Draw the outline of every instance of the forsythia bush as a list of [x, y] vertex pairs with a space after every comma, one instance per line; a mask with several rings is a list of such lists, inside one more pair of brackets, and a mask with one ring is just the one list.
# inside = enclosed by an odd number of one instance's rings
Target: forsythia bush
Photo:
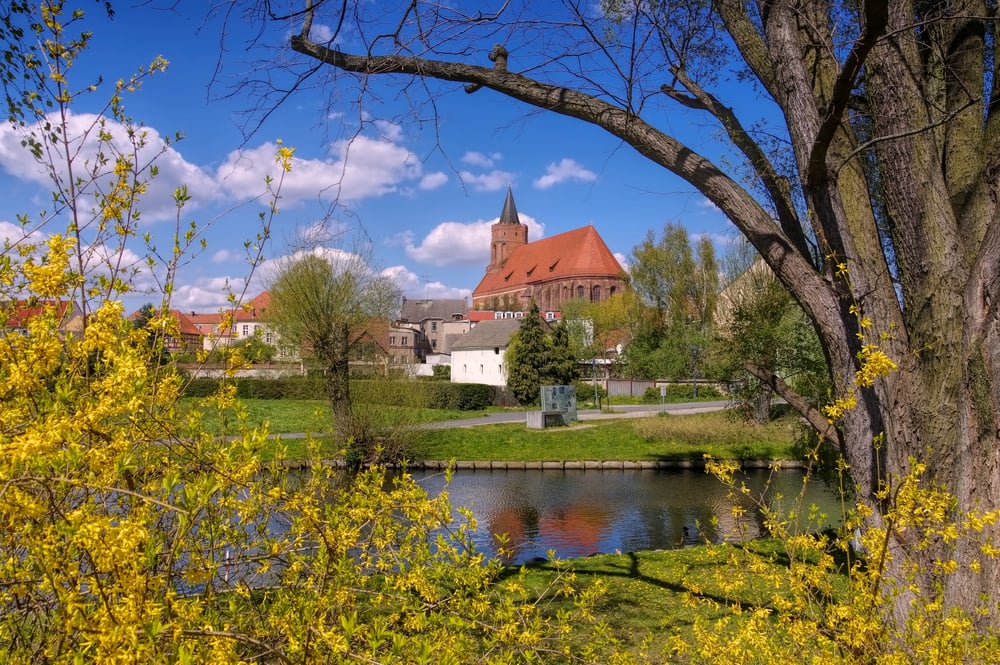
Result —
[[[282, 470], [280, 445], [268, 441], [266, 429], [244, 425], [236, 439], [212, 437], [200, 423], [204, 410], [219, 410], [238, 421], [245, 417], [228, 384], [196, 409], [177, 410], [180, 377], [151, 360], [146, 329], [136, 329], [123, 318], [121, 303], [104, 299], [84, 321], [68, 321], [58, 303], [79, 278], [65, 267], [73, 244], [54, 235], [44, 253], [19, 262], [9, 251], [0, 267], [4, 321], [21, 320], [20, 329], [0, 335], [0, 639], [6, 663], [208, 663], [267, 662], [493, 663], [524, 662], [543, 652], [563, 653], [560, 624], [537, 611], [537, 599], [512, 581], [501, 594], [494, 586], [501, 565], [486, 560], [470, 546], [471, 519], [455, 513], [444, 494], [432, 499], [406, 474], [390, 481], [377, 469], [352, 478], [320, 466], [305, 474]], [[277, 461], [266, 467], [258, 462], [263, 447], [278, 447]], [[554, 591], [573, 593], [567, 577]], [[153, 328], [173, 325], [163, 318]]]
[[[541, 615], [538, 597], [508, 578], [503, 594], [494, 586], [501, 568], [473, 550], [469, 536], [472, 521], [451, 508], [446, 493], [432, 499], [406, 474], [391, 480], [377, 469], [353, 477], [316, 465], [308, 474], [284, 470], [280, 443], [269, 440], [266, 428], [249, 426], [231, 382], [181, 410], [182, 378], [154, 355], [164, 336], [179, 334], [167, 313], [177, 267], [186, 253], [201, 246], [198, 226], [178, 223], [172, 247], [162, 253], [138, 232], [138, 202], [157, 171], [138, 156], [146, 146], [146, 132], [123, 115], [121, 96], [138, 88], [140, 78], [167, 65], [161, 58], [140, 76], [118, 82], [105, 112], [77, 136], [67, 122], [74, 97], [98, 89], [68, 83], [69, 68], [93, 36], [88, 30], [66, 33], [83, 19], [83, 10], [63, 0], [12, 3], [0, 9], [0, 62], [13, 130], [23, 135], [27, 159], [34, 157], [53, 177], [52, 210], [40, 214], [41, 222], [19, 217], [23, 238], [5, 240], [0, 255], [0, 527], [0, 663], [22, 663], [509, 663], [536, 660], [541, 653], [567, 653], [562, 625]], [[127, 321], [118, 299], [141, 269], [156, 273], [164, 280], [161, 313], [139, 328]], [[258, 262], [278, 198], [282, 176], [264, 180], [271, 204], [260, 233], [246, 245]], [[202, 420], [206, 413], [238, 424], [236, 437], [213, 437]], [[132, 242], [149, 258], [143, 268], [122, 269]], [[283, 175], [294, 167], [293, 150], [279, 146], [275, 159]], [[550, 592], [575, 594], [571, 578], [563, 575]], [[182, 187], [173, 195], [179, 212], [189, 197]], [[93, 141], [94, 155], [79, 147]], [[271, 464], [260, 464], [265, 447]]]

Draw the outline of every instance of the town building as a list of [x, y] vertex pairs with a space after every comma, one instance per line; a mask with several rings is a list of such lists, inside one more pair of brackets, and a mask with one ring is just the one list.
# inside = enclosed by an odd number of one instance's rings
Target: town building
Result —
[[408, 299], [404, 297], [396, 324], [399, 328], [409, 328], [419, 333], [415, 339], [415, 353], [422, 363], [429, 357], [435, 355], [444, 355], [450, 353], [450, 342], [470, 330], [470, 322], [468, 316], [468, 304], [466, 299]]
[[455, 383], [474, 383], [498, 386], [506, 386], [507, 378], [506, 353], [511, 337], [519, 328], [521, 323], [520, 319], [494, 319], [480, 322], [467, 333], [455, 340], [451, 346], [451, 381]]
[[529, 243], [527, 226], [521, 222], [509, 187], [500, 218], [491, 228], [490, 262], [482, 279], [471, 295], [473, 310], [500, 312], [522, 312], [528, 310], [532, 299], [537, 303], [545, 318], [554, 319], [564, 303], [572, 299], [584, 299], [593, 302], [603, 301], [623, 290], [626, 284], [624, 271], [594, 227], [590, 225]]

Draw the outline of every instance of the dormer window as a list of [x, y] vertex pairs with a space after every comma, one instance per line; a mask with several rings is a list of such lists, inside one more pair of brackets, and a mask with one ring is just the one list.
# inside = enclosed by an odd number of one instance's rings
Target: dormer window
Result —
[[511, 271], [504, 277], [504, 281], [509, 281], [513, 274], [513, 271]]

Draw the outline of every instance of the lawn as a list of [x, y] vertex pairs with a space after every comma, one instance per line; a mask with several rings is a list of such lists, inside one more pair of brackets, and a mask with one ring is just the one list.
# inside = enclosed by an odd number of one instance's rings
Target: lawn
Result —
[[561, 460], [565, 461], [600, 460], [642, 461], [647, 460], [702, 460], [705, 454], [728, 459], [792, 459], [797, 420], [785, 417], [763, 426], [746, 423], [726, 411], [696, 414], [586, 421], [571, 426], [531, 431], [522, 424], [506, 424], [421, 431], [415, 439], [414, 459], [533, 461]]
[[[410, 442], [411, 460], [511, 461], [515, 462], [609, 460], [617, 461], [700, 460], [707, 454], [724, 459], [794, 459], [793, 445], [798, 432], [797, 420], [792, 416], [785, 416], [765, 425], [749, 423], [727, 411], [694, 414], [584, 421], [565, 427], [531, 431], [522, 423], [421, 430], [420, 424], [483, 416], [487, 411], [470, 412], [371, 406], [367, 413], [401, 432]], [[322, 455], [337, 456], [340, 446], [329, 439], [331, 416], [329, 404], [322, 400], [279, 400], [243, 399], [250, 424], [267, 422], [272, 434], [312, 433], [322, 438]], [[301, 438], [286, 437], [288, 456], [293, 459], [302, 459], [307, 454]], [[206, 427], [221, 434], [235, 432], [231, 426], [224, 426], [217, 417], [206, 417]]]
[[[247, 410], [249, 422], [255, 424], [267, 421], [270, 433], [281, 434], [310, 432], [317, 433], [328, 432], [331, 428], [332, 415], [329, 402], [325, 400], [255, 399], [240, 399]], [[379, 406], [373, 407], [395, 423], [404, 420], [417, 424], [428, 422], [436, 422], [481, 416], [487, 413], [487, 410], [473, 411], [441, 410], [433, 409], [409, 409], [401, 407]], [[207, 413], [206, 426], [212, 430], [224, 433], [218, 418]], [[195, 404], [196, 400], [186, 399], [182, 401], [187, 405]]]
[[[589, 662], [629, 662], [646, 663], [703, 662], [697, 651], [707, 647], [717, 652], [727, 650], [727, 632], [734, 631], [758, 609], [775, 616], [776, 607], [788, 599], [788, 558], [780, 541], [765, 539], [742, 545], [706, 545], [678, 550], [633, 552], [595, 556], [523, 567], [517, 576], [512, 568], [507, 577], [538, 593], [549, 586], [558, 574], [575, 576], [574, 586], [581, 590], [598, 584], [603, 591], [596, 602], [592, 621], [571, 626], [571, 637], [583, 653], [593, 641], [594, 633], [611, 638], [611, 645], [585, 659]], [[798, 649], [787, 628], [775, 620], [765, 620], [760, 638], [786, 657]], [[830, 583], [834, 597], [846, 593], [847, 577], [832, 570], [822, 577]], [[544, 610], [552, 616], [570, 607], [573, 597], [557, 597], [549, 601]], [[823, 651], [826, 643], [821, 635], [812, 634], [810, 648]], [[760, 654], [743, 662], [783, 662]], [[821, 616], [823, 604], [834, 598], [818, 599], [813, 608]]]

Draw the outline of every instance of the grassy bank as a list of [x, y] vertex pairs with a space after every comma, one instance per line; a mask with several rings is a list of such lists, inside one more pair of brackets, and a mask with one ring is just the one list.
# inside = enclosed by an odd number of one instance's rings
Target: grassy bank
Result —
[[705, 454], [728, 459], [789, 459], [793, 457], [792, 447], [796, 433], [795, 418], [786, 417], [762, 426], [744, 422], [723, 411], [685, 415], [663, 415], [655, 417], [588, 421], [571, 426], [541, 430], [528, 430], [523, 423], [421, 431], [415, 437], [414, 454], [415, 459], [534, 461], [561, 460], [620, 460], [633, 461], [656, 460], [701, 460]]
[[[470, 412], [371, 406], [365, 413], [407, 438], [411, 459], [532, 462], [558, 460], [570, 461], [597, 460], [651, 461], [662, 460], [700, 460], [707, 454], [724, 459], [790, 459], [795, 457], [792, 449], [797, 432], [796, 419], [791, 416], [782, 417], [766, 425], [748, 423], [726, 411], [693, 414], [583, 421], [570, 426], [530, 431], [523, 423], [488, 425], [442, 429], [421, 429], [420, 424], [483, 416], [485, 411]], [[314, 433], [322, 439], [322, 455], [335, 456], [343, 444], [322, 438], [330, 431], [331, 414], [329, 404], [321, 400], [278, 400], [242, 399], [251, 424], [267, 422], [271, 434]], [[289, 437], [285, 442], [291, 459], [303, 459], [306, 454], [303, 440]], [[216, 417], [208, 417], [205, 426], [220, 434], [236, 433], [233, 424], [224, 424]]]
[[[538, 592], [550, 586], [557, 575], [573, 575], [575, 587], [581, 591], [595, 586], [601, 590], [590, 622], [571, 626], [571, 634], [581, 653], [586, 653], [596, 631], [611, 642], [600, 652], [588, 654], [587, 662], [626, 662], [647, 664], [705, 662], [706, 650], [716, 655], [726, 651], [729, 633], [762, 611], [772, 616], [761, 625], [760, 644], [775, 647], [777, 660], [770, 660], [765, 652], [752, 659], [745, 654], [743, 662], [796, 662], [785, 659], [798, 648], [788, 626], [776, 618], [777, 607], [789, 600], [788, 556], [779, 540], [760, 540], [741, 545], [708, 545], [679, 550], [632, 552], [597, 556], [524, 567], [518, 575], [511, 569], [508, 579], [500, 582], [521, 584]], [[847, 576], [830, 573], [825, 579], [830, 582], [826, 598], [817, 598], [814, 610], [822, 615], [822, 605], [847, 591]], [[570, 607], [573, 597], [551, 598], [544, 611], [553, 615]], [[820, 643], [823, 638], [814, 634], [809, 637]], [[810, 570], [811, 564], [799, 562]]]

